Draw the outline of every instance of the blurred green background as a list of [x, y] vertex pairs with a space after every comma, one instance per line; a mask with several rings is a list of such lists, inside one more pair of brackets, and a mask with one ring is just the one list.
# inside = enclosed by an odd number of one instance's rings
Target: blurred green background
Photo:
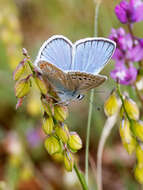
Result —
[[[82, 38], [94, 36], [94, 27], [95, 5], [93, 0], [0, 0], [0, 189], [21, 190], [71, 190], [81, 189], [74, 172], [70, 173], [66, 172], [62, 164], [54, 162], [45, 150], [43, 145], [44, 135], [41, 129], [41, 117], [42, 113], [40, 105], [39, 94], [37, 88], [33, 89], [30, 95], [24, 101], [24, 105], [16, 111], [15, 106], [17, 101], [14, 92], [14, 83], [12, 79], [12, 72], [22, 58], [22, 47], [26, 48], [31, 56], [32, 60], [34, 60], [38, 50], [44, 41], [54, 34], [61, 34], [66, 36], [73, 42]], [[121, 143], [118, 131], [118, 125], [116, 125], [107, 141], [103, 156], [103, 181], [105, 190], [135, 190], [141, 188], [134, 179], [133, 174], [133, 166], [135, 162], [134, 156], [128, 156]], [[94, 107], [92, 121], [90, 147], [90, 171], [89, 180], [91, 189], [96, 189], [96, 183], [95, 179], [96, 171], [94, 164], [96, 165], [96, 156], [97, 148], [101, 132], [103, 128], [106, 118], [103, 109], [104, 102], [114, 87], [114, 81], [109, 77], [109, 80], [95, 91]], [[83, 148], [76, 155], [80, 167], [84, 172], [84, 159], [85, 145], [86, 129], [88, 113], [89, 96], [88, 94], [82, 102], [72, 104], [69, 108], [69, 116], [67, 122], [69, 126], [70, 130], [77, 131], [83, 141]], [[108, 37], [112, 27], [116, 28], [123, 27], [116, 18], [114, 12], [114, 7], [120, 1], [106, 0], [102, 0], [99, 15], [98, 36], [103, 37]], [[114, 64], [111, 60], [102, 73], [108, 76]], [[135, 33], [141, 37], [143, 28], [141, 23], [135, 25]], [[132, 97], [135, 98], [133, 92], [129, 89]]]

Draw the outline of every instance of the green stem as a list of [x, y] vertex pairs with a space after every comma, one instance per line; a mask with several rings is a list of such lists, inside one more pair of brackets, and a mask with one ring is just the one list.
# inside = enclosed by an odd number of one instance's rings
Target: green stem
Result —
[[90, 96], [89, 108], [88, 119], [87, 128], [86, 145], [85, 160], [85, 176], [87, 184], [88, 182], [88, 160], [89, 154], [88, 156], [89, 150], [89, 146], [90, 134], [91, 122], [92, 116], [93, 104], [92, 104], [94, 97], [94, 91], [92, 88]]
[[124, 111], [126, 116], [130, 123], [132, 122], [132, 121], [129, 116], [126, 110], [123, 97], [120, 90], [120, 86], [118, 82], [117, 84], [117, 92], [121, 100]]
[[88, 187], [85, 180], [84, 176], [78, 169], [76, 165], [77, 164], [74, 164], [74, 168], [76, 173], [81, 185], [83, 190], [88, 190]]
[[35, 73], [34, 70], [33, 66], [30, 60], [27, 60], [27, 62], [33, 74]]
[[[91, 121], [92, 117], [93, 103], [92, 103], [94, 99], [94, 89], [91, 90], [89, 105], [88, 121], [87, 125], [87, 129], [86, 144], [85, 159], [85, 178], [88, 185], [88, 160], [89, 154], [88, 156], [89, 150], [89, 143], [90, 135]], [[95, 14], [95, 19], [94, 32], [94, 36], [97, 37], [98, 33], [98, 17], [99, 9], [101, 1], [98, 1], [97, 5], [96, 3]]]

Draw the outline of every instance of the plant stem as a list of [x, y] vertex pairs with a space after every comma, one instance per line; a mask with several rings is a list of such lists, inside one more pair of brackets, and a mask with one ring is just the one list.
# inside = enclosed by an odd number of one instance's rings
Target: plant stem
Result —
[[74, 164], [74, 168], [76, 173], [81, 185], [83, 190], [88, 190], [88, 187], [85, 180], [84, 176], [78, 169], [76, 165], [77, 164]]
[[132, 121], [129, 116], [126, 110], [123, 97], [120, 90], [120, 86], [118, 82], [117, 85], [117, 92], [121, 100], [123, 108], [127, 118], [128, 119], [131, 124], [132, 122]]
[[[134, 84], [134, 85], [136, 93], [142, 105], [143, 105], [143, 99], [142, 95], [141, 95], [139, 90], [138, 89], [136, 85], [136, 80]], [[134, 44], [136, 37], [134, 35], [132, 28], [132, 25], [130, 24], [128, 24], [128, 29], [131, 36], [132, 37], [133, 45], [136, 45]], [[139, 67], [138, 71], [140, 71], [141, 68], [142, 70], [142, 61], [139, 61], [138, 63]]]
[[[89, 105], [88, 121], [87, 125], [87, 129], [86, 144], [85, 159], [85, 178], [88, 185], [88, 159], [89, 147], [90, 131], [91, 123], [92, 115], [93, 105], [92, 103], [94, 99], [94, 89], [91, 90]], [[98, 34], [98, 15], [101, 1], [96, 2], [98, 3], [95, 2], [96, 5], [95, 10], [95, 19], [94, 32], [94, 36], [97, 36]]]
[[90, 134], [91, 120], [92, 116], [93, 104], [92, 104], [94, 97], [94, 91], [92, 88], [90, 96], [89, 108], [88, 119], [87, 129], [86, 144], [85, 160], [85, 176], [87, 184], [88, 182], [88, 160], [89, 154], [88, 156], [89, 150], [89, 144]]
[[131, 35], [133, 42], [134, 43], [135, 38], [133, 33], [131, 24], [128, 24], [128, 28], [129, 32]]
[[27, 62], [33, 74], [35, 73], [34, 70], [33, 66], [30, 60], [27, 60]]

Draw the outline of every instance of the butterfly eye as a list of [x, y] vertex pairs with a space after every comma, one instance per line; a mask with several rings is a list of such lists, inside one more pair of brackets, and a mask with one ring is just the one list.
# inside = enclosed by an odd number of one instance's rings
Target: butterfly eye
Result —
[[82, 100], [84, 97], [85, 96], [81, 94], [80, 93], [77, 97], [78, 100]]

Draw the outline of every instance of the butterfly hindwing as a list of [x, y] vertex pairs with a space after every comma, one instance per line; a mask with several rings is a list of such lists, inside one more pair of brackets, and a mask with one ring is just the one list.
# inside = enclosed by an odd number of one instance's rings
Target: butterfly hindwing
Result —
[[107, 78], [106, 76], [100, 75], [94, 75], [83, 72], [68, 72], [68, 76], [69, 75], [71, 79], [73, 84], [74, 84], [76, 90], [80, 92], [84, 92], [93, 88], [97, 87], [103, 83]]
[[75, 90], [75, 86], [72, 82], [71, 78], [64, 72], [55, 66], [47, 62], [43, 61], [42, 61], [38, 63], [38, 67], [39, 65], [41, 72], [42, 70], [42, 74], [44, 79], [48, 79], [48, 80], [55, 89], [56, 90], [58, 91]]
[[112, 56], [116, 46], [114, 42], [108, 39], [102, 38], [88, 38], [86, 39], [80, 40], [75, 43], [74, 46], [74, 58], [71, 71], [72, 70], [77, 71], [90, 73], [93, 74], [98, 74], [103, 68]]
[[40, 49], [37, 57], [35, 61], [35, 65], [37, 66], [39, 61], [45, 61], [50, 63], [54, 65], [60, 69], [64, 71], [65, 70], [69, 70], [71, 66], [72, 60], [72, 43], [65, 37], [60, 35], [57, 35], [53, 36], [43, 43], [42, 47]]

